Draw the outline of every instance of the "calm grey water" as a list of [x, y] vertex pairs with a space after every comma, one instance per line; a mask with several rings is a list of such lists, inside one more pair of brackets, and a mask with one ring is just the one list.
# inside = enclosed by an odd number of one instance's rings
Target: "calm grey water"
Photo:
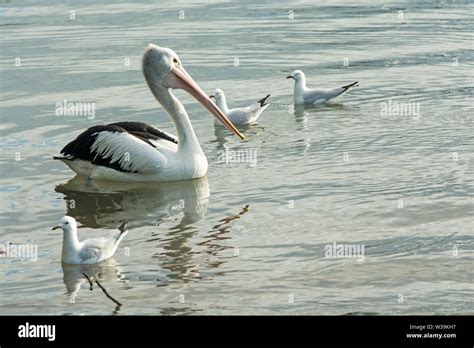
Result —
[[[37, 260], [0, 257], [0, 313], [10, 314], [334, 314], [474, 314], [473, 167], [473, 1], [465, 1], [265, 1], [188, 1], [130, 3], [90, 2], [78, 6], [74, 0], [61, 5], [23, 1], [2, 1], [0, 11], [1, 126], [0, 159], [1, 224], [0, 243], [37, 245]], [[196, 181], [156, 184], [117, 184], [73, 179], [73, 171], [52, 159], [67, 142], [91, 125], [126, 120], [146, 121], [174, 133], [173, 125], [147, 88], [140, 70], [140, 56], [149, 42], [175, 49], [189, 73], [207, 92], [219, 87], [226, 91], [230, 106], [244, 106], [271, 93], [271, 104], [256, 124], [242, 129], [247, 139], [243, 142], [212, 122], [212, 117], [185, 92], [175, 92], [188, 111], [210, 165], [207, 177]], [[131, 230], [111, 262], [94, 267], [61, 267], [61, 233], [50, 229], [66, 213], [80, 221], [80, 239], [100, 236], [117, 227], [123, 218], [129, 219]], [[293, 109], [292, 82], [284, 77], [297, 68], [305, 70], [310, 86], [331, 87], [357, 81], [361, 84], [336, 105]], [[95, 102], [95, 116], [55, 116], [55, 104], [64, 101]], [[364, 247], [363, 257], [330, 258], [325, 251], [334, 243]], [[124, 304], [119, 310], [96, 288], [91, 292], [81, 273], [97, 274], [107, 291]], [[225, 163], [219, 155], [226, 151], [256, 156], [256, 162]], [[395, 110], [402, 104], [408, 107], [402, 113]]]

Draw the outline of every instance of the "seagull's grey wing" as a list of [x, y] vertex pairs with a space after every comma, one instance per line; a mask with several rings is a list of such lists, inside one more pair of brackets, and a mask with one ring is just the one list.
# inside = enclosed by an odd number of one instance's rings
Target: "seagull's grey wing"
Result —
[[105, 257], [108, 258], [113, 256], [118, 247], [118, 246], [125, 236], [128, 234], [127, 221], [124, 221], [118, 230], [113, 231], [105, 238], [106, 240], [106, 244], [104, 248]]
[[83, 245], [78, 254], [81, 259], [90, 262], [98, 262], [103, 260], [104, 252], [108, 243], [108, 239], [102, 237], [100, 238], [90, 239], [83, 242]]
[[107, 238], [109, 242], [108, 241], [108, 245], [107, 249], [113, 254], [124, 237], [128, 234], [128, 230], [124, 229], [123, 231], [117, 230], [119, 231], [115, 231], [111, 232]]
[[330, 89], [309, 89], [305, 92], [303, 96], [305, 103], [310, 103], [312, 104], [324, 101], [328, 101], [337, 97], [343, 94], [351, 89], [355, 86], [359, 86], [357, 81], [350, 84]]
[[89, 263], [94, 263], [98, 262], [101, 253], [99, 248], [95, 247], [88, 246], [81, 249], [78, 254], [82, 261]]
[[319, 102], [323, 102], [336, 97], [344, 91], [342, 88], [338, 87], [339, 88], [327, 89], [310, 89], [304, 92], [303, 98], [305, 103], [310, 104], [318, 103]]
[[244, 124], [248, 122], [251, 118], [253, 114], [249, 106], [245, 108], [236, 108], [229, 111], [227, 116], [232, 123], [235, 124]]
[[108, 241], [108, 242], [113, 244], [116, 240], [120, 237], [121, 233], [119, 230], [114, 230], [108, 234], [106, 238]]
[[242, 108], [238, 108], [230, 110], [229, 114], [227, 115], [229, 119], [232, 123], [237, 124], [241, 124], [250, 123], [256, 121], [260, 115], [260, 114], [271, 104], [267, 103], [262, 106], [260, 102], [252, 104], [249, 106]]
[[255, 114], [261, 107], [260, 103], [254, 103], [249, 106], [243, 109], [245, 110], [249, 113], [251, 113]]
[[250, 122], [253, 122], [257, 120], [262, 113], [270, 104], [268, 103], [261, 105], [257, 103], [255, 104], [254, 104], [249, 107], [251, 111], [251, 117]]

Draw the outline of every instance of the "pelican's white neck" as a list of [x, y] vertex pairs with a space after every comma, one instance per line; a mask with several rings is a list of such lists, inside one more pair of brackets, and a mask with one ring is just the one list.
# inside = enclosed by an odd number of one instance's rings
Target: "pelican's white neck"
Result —
[[156, 99], [164, 108], [173, 122], [177, 131], [178, 141], [178, 152], [185, 151], [190, 151], [188, 152], [203, 154], [203, 153], [187, 113], [184, 107], [168, 88], [164, 87], [155, 79], [149, 75], [145, 69], [145, 77], [152, 92]]

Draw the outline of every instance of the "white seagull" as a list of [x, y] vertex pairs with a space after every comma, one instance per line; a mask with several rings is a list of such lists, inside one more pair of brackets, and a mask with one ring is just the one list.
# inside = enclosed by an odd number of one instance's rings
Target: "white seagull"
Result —
[[249, 124], [255, 122], [259, 117], [264, 110], [270, 105], [267, 100], [270, 96], [270, 94], [255, 103], [249, 106], [240, 108], [229, 109], [227, 105], [226, 100], [224, 93], [221, 89], [215, 89], [213, 93], [210, 97], [215, 99], [217, 105], [220, 109], [234, 125], [243, 124]]
[[183, 67], [177, 55], [173, 50], [150, 44], [145, 51], [142, 61], [142, 70], [146, 81], [156, 99], [164, 108], [175, 125], [177, 137], [173, 136], [150, 125], [139, 122], [119, 122], [91, 127], [82, 133], [61, 150], [61, 156], [53, 158], [62, 161], [78, 174], [93, 179], [142, 182], [183, 180], [202, 177], [207, 173], [208, 163], [198, 141], [185, 108], [173, 94], [170, 89], [183, 89], [190, 94], [227, 128], [243, 139], [242, 135], [228, 119], [194, 81]]
[[306, 87], [306, 78], [304, 73], [300, 70], [295, 70], [288, 76], [286, 78], [295, 80], [294, 93], [294, 104], [316, 104], [333, 101], [335, 98], [339, 97], [351, 89], [352, 87], [357, 86], [358, 82], [356, 82], [340, 87], [329, 89], [321, 88], [315, 89], [311, 89]]
[[77, 234], [77, 224], [75, 219], [69, 216], [65, 216], [60, 220], [58, 225], [52, 228], [53, 230], [60, 229], [64, 230], [63, 231], [62, 262], [66, 264], [94, 264], [108, 259], [113, 256], [119, 244], [128, 232], [126, 222], [123, 222], [118, 231], [115, 231], [106, 237], [90, 239], [79, 242]]

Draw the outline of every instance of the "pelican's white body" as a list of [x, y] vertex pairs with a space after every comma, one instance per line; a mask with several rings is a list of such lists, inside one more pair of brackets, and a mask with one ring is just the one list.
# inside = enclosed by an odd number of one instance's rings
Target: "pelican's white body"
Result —
[[207, 174], [208, 162], [206, 157], [200, 147], [180, 146], [167, 140], [149, 140], [156, 146], [154, 148], [130, 134], [124, 133], [101, 132], [95, 145], [99, 151], [109, 151], [112, 153], [124, 153], [122, 147], [126, 146], [126, 150], [127, 156], [122, 156], [117, 158], [118, 162], [129, 167], [132, 171], [139, 171], [136, 173], [124, 172], [115, 170], [106, 166], [95, 165], [88, 161], [80, 160], [61, 160], [67, 165], [76, 173], [97, 180], [129, 181], [136, 182], [161, 181], [171, 181], [184, 180], [192, 178], [199, 178]]

